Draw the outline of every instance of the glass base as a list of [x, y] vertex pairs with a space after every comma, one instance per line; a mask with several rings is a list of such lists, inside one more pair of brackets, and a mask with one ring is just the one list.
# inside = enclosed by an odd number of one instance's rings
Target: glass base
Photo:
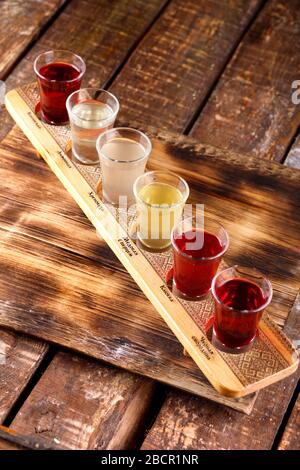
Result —
[[124, 201], [128, 203], [126, 205], [121, 199], [121, 203], [119, 200], [117, 202], [108, 197], [107, 193], [103, 190], [102, 181], [98, 184], [97, 190], [97, 194], [100, 195], [104, 203], [106, 202], [107, 203], [115, 207], [115, 208], [126, 209], [130, 208], [130, 206], [134, 203], [134, 199], [126, 197], [128, 199]]
[[191, 301], [201, 301], [207, 298], [211, 291], [211, 289], [210, 289], [206, 292], [198, 296], [192, 297], [189, 296], [179, 290], [176, 285], [174, 278], [173, 277], [172, 284], [172, 292], [175, 296], [184, 300]]
[[219, 350], [226, 353], [233, 354], [239, 354], [244, 353], [250, 350], [252, 347], [255, 341], [255, 336], [249, 344], [240, 347], [232, 348], [229, 347], [222, 343], [218, 338], [215, 331], [214, 327], [213, 326], [212, 335], [212, 339], [211, 341], [213, 345], [214, 346]]
[[99, 159], [93, 160], [86, 158], [80, 155], [72, 148], [72, 155], [75, 160], [79, 162], [78, 163], [86, 165], [98, 165], [99, 163]]
[[47, 119], [43, 112], [41, 108], [40, 102], [36, 105], [35, 109], [35, 113], [40, 120], [45, 123], [49, 125], [58, 126], [64, 126], [69, 124], [69, 120], [68, 120], [62, 122], [58, 122]]
[[170, 248], [171, 244], [171, 241], [168, 242], [161, 246], [152, 246], [146, 243], [145, 243], [144, 239], [141, 238], [137, 232], [137, 240], [138, 244], [140, 244], [142, 248], [149, 252], [158, 253], [166, 251]]

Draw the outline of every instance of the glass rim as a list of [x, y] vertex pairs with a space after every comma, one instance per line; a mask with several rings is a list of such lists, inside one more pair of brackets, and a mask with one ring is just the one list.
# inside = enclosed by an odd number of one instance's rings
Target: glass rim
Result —
[[97, 91], [104, 94], [108, 95], [116, 102], [117, 108], [112, 114], [109, 118], [104, 119], [102, 122], [105, 123], [110, 121], [116, 118], [117, 113], [118, 114], [120, 106], [119, 102], [115, 95], [114, 95], [110, 92], [106, 90], [101, 88], [88, 87], [86, 88], [81, 88], [78, 90], [76, 90], [69, 95], [66, 101], [66, 103], [67, 111], [79, 119], [83, 121], [92, 122], [98, 121], [99, 120], [95, 119], [80, 118], [74, 113], [70, 104], [71, 99], [74, 95], [79, 93], [82, 91], [86, 91], [90, 90]]
[[[167, 171], [161, 170], [153, 170], [144, 173], [137, 178], [134, 183], [133, 188], [133, 192], [136, 199], [144, 204], [149, 207], [156, 208], [165, 209], [170, 208], [174, 208], [181, 205], [184, 205], [189, 196], [190, 192], [189, 186], [188, 185], [186, 181], [180, 176], [175, 173]], [[140, 179], [141, 179], [147, 175], [151, 175], [152, 174], [160, 174], [172, 176], [177, 178], [184, 186], [186, 194], [184, 201], [181, 201], [175, 204], [152, 204], [148, 203], [141, 198], [140, 197], [137, 191], [137, 185]]]
[[36, 57], [34, 61], [33, 66], [34, 71], [38, 77], [43, 79], [51, 83], [59, 82], [56, 80], [49, 79], [40, 73], [40, 72], [37, 68], [37, 61], [44, 55], [51, 53], [55, 54], [56, 53], [67, 53], [80, 60], [83, 66], [83, 67], [79, 74], [79, 76], [69, 80], [62, 80], [61, 82], [67, 83], [71, 83], [74, 81], [81, 79], [86, 70], [86, 65], [82, 57], [68, 50], [60, 49], [54, 50], [56, 49], [52, 49], [44, 52], [42, 52]]
[[[110, 129], [108, 129], [99, 135], [96, 141], [96, 147], [99, 157], [100, 161], [100, 155], [109, 160], [115, 163], [127, 164], [132, 163], [137, 163], [147, 159], [152, 149], [152, 145], [151, 141], [148, 136], [144, 133], [136, 129], [127, 127], [117, 127]], [[145, 151], [143, 156], [133, 160], [120, 160], [112, 158], [107, 155], [101, 151], [99, 147], [99, 143], [107, 134], [112, 133], [118, 131], [129, 131], [145, 138], [146, 142], [146, 149], [143, 145]]]
[[[175, 224], [171, 232], [171, 239], [172, 247], [181, 255], [191, 260], [198, 261], [210, 261], [218, 258], [224, 255], [224, 254], [227, 250], [229, 246], [229, 236], [227, 231], [222, 224], [217, 221], [209, 216], [206, 218], [215, 223], [224, 231], [226, 239], [226, 244], [222, 251], [219, 253], [213, 256], [207, 257], [195, 257], [189, 254], [185, 253], [182, 252], [176, 245], [174, 241], [175, 240], [174, 233], [179, 224], [183, 223], [186, 221], [193, 220], [197, 218], [192, 216], [184, 219], [182, 219]], [[205, 231], [205, 229], [202, 230]]]
[[[217, 272], [212, 281], [211, 285], [211, 289], [214, 299], [221, 305], [226, 309], [230, 311], [237, 311], [243, 314], [248, 314], [257, 313], [266, 308], [270, 303], [272, 299], [273, 295], [273, 290], [272, 285], [268, 278], [265, 275], [255, 268], [248, 267], [246, 266], [234, 265], [221, 271]], [[234, 269], [239, 268], [245, 268], [254, 270], [267, 282], [270, 293], [268, 298], [265, 303], [258, 308], [249, 310], [247, 309], [241, 310], [225, 305], [218, 297], [216, 293], [215, 286], [218, 276], [222, 274], [227, 271]]]

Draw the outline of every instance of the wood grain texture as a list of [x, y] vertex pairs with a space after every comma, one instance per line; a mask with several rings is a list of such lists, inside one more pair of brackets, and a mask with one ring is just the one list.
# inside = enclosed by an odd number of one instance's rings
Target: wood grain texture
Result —
[[[3, 311], [1, 322], [17, 329], [29, 329], [32, 333], [77, 349], [133, 371], [146, 374], [169, 383], [180, 384], [181, 373], [187, 378], [199, 377], [199, 372], [192, 361], [182, 355], [180, 346], [162, 321], [157, 316], [136, 287], [132, 285], [122, 268], [117, 271], [112, 269], [113, 253], [106, 247], [98, 253], [100, 263], [86, 259], [80, 259], [69, 250], [65, 253], [38, 240], [33, 241], [24, 236], [24, 229], [10, 230], [6, 239], [7, 228], [2, 226], [4, 231], [3, 246], [6, 262], [6, 269], [12, 272], [11, 282], [20, 289], [28, 289], [24, 282], [37, 287], [34, 293], [23, 294], [24, 303], [22, 316], [15, 300], [9, 316]], [[221, 211], [216, 217], [223, 218], [225, 225], [234, 223], [228, 231], [236, 236], [232, 238], [232, 260], [239, 260], [242, 252], [246, 261], [243, 241], [246, 237], [264, 268], [269, 254], [262, 255], [264, 248], [280, 253], [282, 247], [281, 271], [275, 262], [272, 277], [275, 289], [275, 297], [270, 312], [275, 312], [280, 320], [285, 318], [296, 294], [299, 266], [295, 258], [298, 221], [288, 216], [298, 203], [294, 188], [300, 181], [292, 170], [268, 163], [260, 163], [260, 174], [250, 159], [245, 169], [237, 156], [231, 155], [230, 163], [205, 154], [201, 145], [192, 146], [188, 140], [179, 139], [179, 143], [169, 138], [165, 141], [156, 141], [149, 165], [154, 168], [171, 166], [178, 173], [184, 174], [192, 188], [192, 200], [205, 200], [210, 212]], [[13, 133], [3, 142], [3, 180], [7, 182], [5, 192], [9, 199], [22, 201], [27, 197], [39, 207], [43, 191], [42, 180], [46, 188], [53, 187], [51, 177], [47, 178], [47, 169], [37, 160], [13, 157], [9, 151], [9, 161], [5, 156], [8, 146], [21, 147], [9, 141]], [[291, 194], [280, 206], [273, 211], [272, 220], [285, 228], [285, 235], [273, 232], [271, 241], [268, 232], [268, 214], [265, 209], [270, 202], [268, 194], [275, 184], [280, 198], [280, 185], [285, 188], [289, 186]], [[44, 198], [44, 208], [51, 207], [50, 212], [61, 213], [60, 203], [66, 210], [68, 198], [63, 189], [58, 186], [54, 194]], [[12, 252], [19, 254], [20, 263], [17, 270], [10, 269]], [[134, 300], [119, 294], [122, 285], [134, 292]], [[245, 189], [242, 193], [238, 187], [232, 188], [232, 174], [238, 175], [239, 184]], [[10, 221], [10, 227], [20, 225], [25, 218], [19, 214], [16, 222]], [[120, 337], [120, 325], [126, 320], [126, 336]], [[203, 175], [196, 174], [200, 155]], [[54, 290], [51, 298], [43, 285]], [[22, 182], [26, 179], [26, 191], [21, 190]], [[147, 315], [141, 317], [138, 311], [147, 311]], [[71, 234], [79, 235], [79, 231], [69, 230]], [[187, 157], [189, 161], [189, 169], [185, 170]], [[38, 176], [38, 168], [42, 168], [42, 175]], [[244, 215], [246, 206], [248, 211], [247, 220]], [[25, 197], [15, 194], [22, 191]], [[85, 298], [91, 299], [88, 307]], [[6, 281], [6, 291], [11, 291]], [[210, 182], [209, 190], [206, 183], [208, 178]], [[241, 221], [243, 221], [243, 230], [241, 234]], [[231, 192], [228, 199], [227, 188]], [[290, 270], [284, 272], [288, 264]], [[109, 324], [106, 318], [109, 311]], [[8, 176], [12, 171], [14, 178]]]
[[[144, 374], [146, 369], [146, 375], [176, 385], [183, 383], [183, 387], [248, 412], [252, 405], [254, 397], [236, 401], [222, 397], [211, 388], [194, 362], [183, 356], [181, 346], [141, 292], [129, 277], [106, 244], [99, 241], [89, 222], [87, 228], [94, 236], [89, 235], [87, 240], [93, 239], [93, 245], [89, 249], [86, 257], [81, 256], [85, 253], [81, 248], [78, 253], [71, 250], [73, 234], [76, 233], [81, 244], [85, 237], [79, 224], [67, 229], [63, 253], [54, 242], [54, 247], [41, 242], [35, 234], [33, 239], [25, 237], [17, 228], [20, 220], [25, 218], [19, 214], [18, 221], [9, 224], [10, 237], [14, 231], [22, 236], [17, 244], [28, 262], [13, 268], [16, 283], [30, 280], [25, 289], [29, 288], [33, 292], [23, 295], [22, 303], [25, 315], [21, 319], [19, 307], [15, 309], [16, 316], [11, 318], [10, 325], [22, 331], [24, 327], [33, 334], [46, 333], [45, 339], [73, 348], [127, 369]], [[52, 193], [47, 189], [47, 201], [52, 200], [56, 207], [54, 211], [56, 218], [62, 210], [70, 209], [66, 212], [68, 218], [58, 221], [58, 227], [68, 226], [71, 217], [74, 221], [77, 215], [86, 220], [61, 186], [57, 184], [56, 178], [43, 163], [35, 159], [27, 162], [39, 167], [43, 171], [34, 187], [43, 191], [38, 198], [39, 215], [36, 220], [47, 220], [46, 206], [41, 207], [40, 201], [46, 188], [57, 188]], [[53, 309], [57, 314], [57, 318], [72, 310], [71, 321], [54, 324], [51, 319]], [[122, 289], [125, 285], [133, 295], [127, 300], [122, 293]], [[44, 286], [52, 292], [49, 298], [49, 290], [42, 299], [39, 294]], [[48, 224], [43, 233], [54, 233]], [[2, 245], [2, 253], [6, 251], [5, 234]], [[66, 277], [68, 272], [74, 272], [66, 284]], [[28, 174], [36, 172], [37, 168], [31, 167]], [[57, 201], [63, 202], [60, 210], [56, 205]], [[46, 185], [43, 190], [39, 183], [43, 180]], [[58, 268], [57, 260], [62, 260], [61, 269]], [[32, 314], [37, 308], [39, 312], [36, 316]], [[1, 314], [2, 319], [6, 325], [5, 315]], [[51, 305], [49, 311], [47, 305], [49, 299]], [[18, 178], [14, 171], [15, 184]], [[122, 333], [126, 324], [126, 335]], [[89, 318], [83, 313], [89, 311]], [[41, 262], [35, 259], [37, 254]], [[160, 351], [163, 344], [164, 352]], [[64, 300], [60, 301], [62, 293]], [[24, 153], [20, 163], [24, 160]], [[140, 314], [147, 311], [147, 315]]]
[[300, 13], [298, 0], [270, 0], [261, 12], [239, 46], [194, 126], [192, 134], [204, 143], [211, 143], [221, 148], [266, 159], [281, 161], [288, 146], [300, 123], [300, 107], [293, 104], [291, 99], [292, 91], [292, 82], [299, 77], [298, 71], [300, 66], [300, 45], [298, 40], [300, 29]]
[[[43, 126], [34, 114], [35, 104], [38, 96], [37, 88], [35, 84], [26, 87], [28, 95], [22, 94], [26, 101], [30, 95], [33, 101], [30, 108], [15, 90], [6, 95], [6, 104], [9, 111], [38, 151], [96, 229], [141, 289], [187, 352], [217, 391], [226, 396], [237, 397], [249, 395], [257, 390], [291, 374], [297, 369], [298, 363], [297, 357], [275, 326], [265, 319], [261, 321], [259, 339], [249, 355], [241, 356], [235, 361], [227, 355], [223, 357], [212, 345], [207, 343], [207, 339], [204, 333], [206, 324], [213, 312], [209, 301], [195, 303], [191, 312], [192, 305], [188, 302], [183, 306], [169, 290], [165, 282], [168, 269], [166, 265], [172, 266], [172, 255], [171, 251], [154, 255], [140, 250], [129, 241], [127, 231], [122, 228], [105, 204], [96, 195], [100, 175], [99, 169], [78, 165], [62, 153], [69, 144], [70, 132], [68, 127], [57, 129]], [[193, 389], [183, 379], [179, 386], [197, 393], [196, 384]], [[275, 354], [270, 342], [275, 346], [279, 354]], [[195, 316], [199, 318], [198, 326], [194, 321]], [[251, 375], [247, 372], [251, 369]]]
[[280, 450], [300, 450], [300, 394], [297, 399], [290, 417], [279, 445], [278, 448]]
[[[59, 237], [57, 237], [57, 233], [55, 234], [54, 235], [48, 232], [46, 221], [44, 219], [43, 223], [45, 223], [44, 228], [44, 236], [47, 237], [57, 240], [57, 238], [60, 238], [59, 244], [60, 243], [64, 246], [66, 246], [63, 232], [60, 233]], [[71, 243], [75, 242], [76, 246], [84, 245], [85, 246], [89, 244], [87, 243], [82, 243], [82, 242], [78, 236], [78, 240], [76, 235]], [[31, 224], [31, 229], [36, 235], [40, 232], [40, 228], [39, 226], [37, 230], [36, 228], [36, 221], [33, 221], [35, 222]], [[60, 222], [56, 222], [58, 229], [61, 228]], [[38, 220], [40, 216], [39, 212], [36, 217]], [[56, 221], [56, 217], [54, 213], [52, 216]], [[21, 206], [21, 211], [23, 210], [23, 206]], [[72, 210], [70, 213], [72, 218]], [[29, 203], [29, 199], [28, 197], [28, 201]], [[85, 231], [88, 232], [88, 230]], [[202, 405], [205, 406], [204, 404]]]
[[66, 353], [58, 353], [41, 379], [20, 410], [11, 427], [20, 434], [27, 434], [41, 437], [44, 443], [70, 449], [126, 449], [134, 447], [146, 414], [153, 397], [155, 386], [153, 381], [145, 380], [131, 374], [108, 367], [100, 367], [97, 362]]
[[[6, 96], [6, 106], [13, 117], [69, 193], [74, 199], [96, 229], [152, 304], [196, 364], [217, 391], [223, 395], [237, 398], [248, 395], [295, 372], [298, 365], [297, 356], [287, 344], [287, 339], [281, 337], [280, 332], [265, 319], [261, 321], [259, 338], [254, 349], [245, 356], [239, 356], [234, 362], [232, 357], [222, 355], [208, 342], [204, 331], [213, 311], [209, 301], [195, 303], [191, 312], [192, 304], [188, 302], [183, 306], [169, 290], [165, 282], [168, 269], [166, 265], [172, 266], [172, 253], [150, 254], [129, 243], [127, 231], [121, 228], [116, 218], [96, 194], [100, 175], [97, 168], [89, 168], [75, 163], [62, 154], [70, 141], [70, 131], [68, 127], [58, 129], [42, 126], [34, 112], [38, 95], [37, 88], [34, 83], [21, 91], [23, 99], [17, 91], [11, 91]], [[181, 388], [197, 392], [196, 387], [193, 389], [182, 379]], [[269, 342], [275, 345], [279, 355], [275, 353]], [[24, 100], [32, 100], [29, 108]], [[194, 321], [195, 316], [199, 318], [198, 326]], [[157, 146], [157, 142], [154, 146], [154, 154]], [[162, 159], [167, 157], [162, 152]]]
[[[172, 392], [165, 401], [155, 422], [144, 442], [142, 448], [146, 450], [153, 449], [179, 449], [236, 450], [251, 449], [255, 450], [271, 448], [278, 429], [299, 378], [299, 371], [294, 376], [260, 391], [252, 412], [250, 416], [242, 415], [232, 410], [187, 394]], [[285, 329], [291, 338], [299, 340], [300, 322], [299, 312], [300, 306], [300, 296], [298, 296], [290, 313]]]
[[18, 335], [1, 329], [0, 334], [0, 400], [0, 424], [4, 421], [20, 394], [31, 378], [44, 356], [47, 350], [47, 346], [38, 340], [30, 339], [22, 335]]
[[0, 3], [0, 52], [1, 56], [0, 71], [0, 78], [3, 79], [24, 51], [37, 36], [43, 27], [48, 22], [58, 9], [58, 8], [64, 4], [66, 0], [43, 0], [42, 2], [38, 0], [28, 0], [25, 2], [22, 0], [2, 0]]
[[[33, 76], [32, 65], [33, 57], [45, 50], [61, 48], [74, 50], [79, 54], [83, 55], [88, 67], [85, 83], [91, 86], [99, 86], [104, 84], [111, 76], [115, 70], [125, 58], [130, 49], [142, 34], [144, 30], [156, 15], [165, 2], [158, 0], [153, 0], [149, 2], [137, 1], [125, 1], [112, 3], [108, 1], [80, 1], [72, 1], [67, 9], [63, 12], [48, 31], [30, 52], [28, 57], [24, 59], [11, 75], [7, 81], [8, 88], [24, 81], [32, 80]], [[12, 122], [4, 111], [0, 110], [1, 128], [0, 137], [3, 137], [12, 126]], [[28, 9], [28, 2], [22, 6]], [[46, 12], [46, 1], [43, 6]], [[69, 369], [70, 377], [73, 369]]]
[[284, 164], [292, 168], [300, 169], [300, 135], [298, 135], [289, 152], [285, 161], [284, 160]]
[[[7, 90], [34, 80], [33, 63], [34, 59], [39, 53], [53, 49], [64, 49], [71, 50], [82, 56], [86, 63], [87, 69], [82, 86], [90, 86], [101, 87], [109, 80], [115, 71], [126, 58], [131, 49], [154, 19], [167, 0], [150, 0], [146, 2], [142, 0], [121, 0], [113, 2], [109, 0], [73, 0], [64, 10], [35, 45], [29, 51], [6, 80]], [[13, 122], [7, 113], [2, 112], [0, 116], [1, 127], [0, 132], [0, 141], [13, 126]], [[24, 2], [23, 8], [29, 8]]]
[[[0, 73], [0, 78], [4, 79], [23, 52], [37, 36], [46, 24], [60, 7], [64, 4], [64, 0], [46, 0], [42, 2], [35, 0], [24, 1], [20, 0], [2, 0], [0, 4], [0, 50], [1, 54]], [[37, 368], [47, 350], [47, 346], [41, 342], [17, 335], [11, 332], [0, 330], [0, 387], [1, 391], [0, 404], [0, 423], [4, 420], [15, 402]], [[0, 120], [6, 116], [5, 110], [0, 109]], [[0, 449], [5, 445], [1, 440]], [[7, 443], [5, 448], [10, 445]]]
[[239, 40], [244, 30], [262, 2], [258, 0], [240, 0], [216, 2], [212, 0], [185, 0], [173, 0], [145, 37], [115, 80], [110, 90], [119, 97], [121, 104], [120, 117], [130, 121], [135, 120], [160, 128], [182, 132], [187, 126], [194, 113], [203, 103], [209, 91]]

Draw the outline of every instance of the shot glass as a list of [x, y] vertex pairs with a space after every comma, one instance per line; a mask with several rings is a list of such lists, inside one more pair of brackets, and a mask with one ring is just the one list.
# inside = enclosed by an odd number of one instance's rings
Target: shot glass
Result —
[[213, 328], [213, 336], [212, 341], [215, 346], [223, 351], [231, 353], [239, 353], [244, 352], [251, 348], [257, 334], [258, 325], [264, 310], [270, 304], [272, 297], [272, 286], [269, 280], [261, 273], [257, 270], [252, 268], [238, 266], [234, 266], [224, 270], [215, 276], [212, 283], [212, 291], [215, 303], [215, 310]]
[[137, 205], [137, 236], [140, 242], [146, 247], [152, 250], [158, 251], [163, 250], [169, 247], [171, 243], [170, 237], [174, 224], [181, 218], [184, 206], [189, 194], [189, 187], [184, 179], [173, 173], [161, 171], [151, 171], [140, 176], [134, 183], [134, 193]]
[[86, 69], [85, 63], [81, 57], [71, 52], [62, 50], [54, 50], [39, 54], [34, 61], [34, 70], [38, 80], [40, 95], [40, 110], [42, 119], [49, 124], [63, 125], [68, 123], [68, 115], [66, 107], [66, 101], [69, 95], [80, 88], [82, 79]]
[[229, 245], [229, 238], [227, 233], [223, 226], [213, 219], [203, 215], [204, 216], [191, 217], [183, 220], [176, 224], [172, 231], [171, 238], [173, 250], [173, 290], [174, 294], [187, 300], [198, 300], [203, 298], [210, 291], [212, 280], [216, 273], [221, 260]]
[[99, 161], [98, 153], [96, 147], [96, 141], [99, 135], [108, 129], [112, 128], [119, 110], [119, 103], [116, 97], [106, 90], [94, 88], [83, 88], [72, 93], [68, 98], [66, 104], [70, 122], [71, 128], [72, 148], [72, 152], [76, 159], [85, 164], [97, 164]]
[[122, 197], [122, 204], [126, 201], [128, 205], [134, 203], [133, 185], [138, 176], [142, 174], [145, 170], [145, 166], [152, 148], [150, 139], [143, 133], [137, 130], [129, 128], [115, 128], [106, 131], [99, 136], [96, 143], [102, 174], [102, 194], [107, 201], [115, 205], [119, 205]]

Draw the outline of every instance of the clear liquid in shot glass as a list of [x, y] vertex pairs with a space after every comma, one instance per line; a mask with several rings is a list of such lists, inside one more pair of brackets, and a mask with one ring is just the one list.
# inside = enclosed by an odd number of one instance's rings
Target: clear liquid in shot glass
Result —
[[99, 162], [99, 157], [96, 148], [96, 141], [99, 135], [106, 130], [113, 127], [115, 117], [112, 109], [108, 104], [93, 100], [81, 101], [73, 107], [72, 112], [73, 117], [71, 121], [72, 137], [72, 151], [76, 158], [84, 163], [91, 164], [95, 164]]

